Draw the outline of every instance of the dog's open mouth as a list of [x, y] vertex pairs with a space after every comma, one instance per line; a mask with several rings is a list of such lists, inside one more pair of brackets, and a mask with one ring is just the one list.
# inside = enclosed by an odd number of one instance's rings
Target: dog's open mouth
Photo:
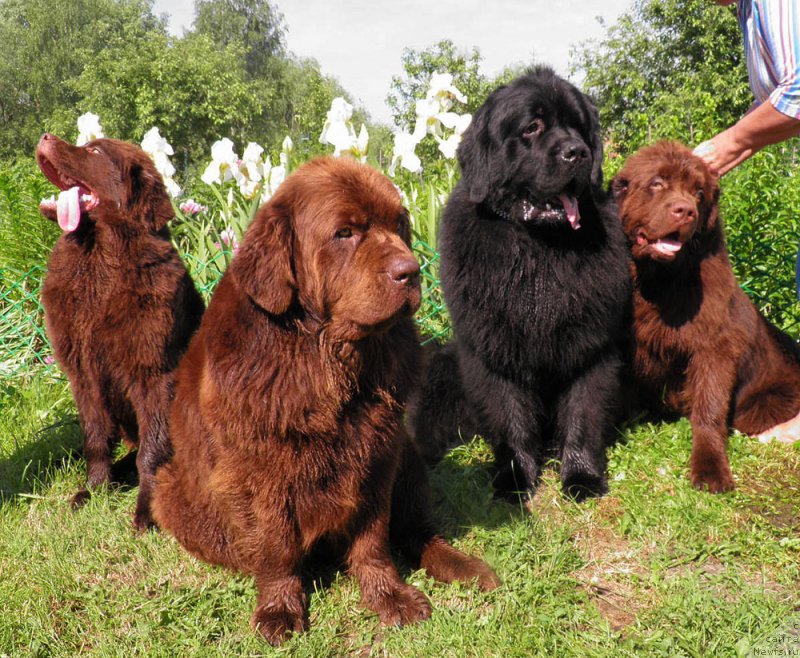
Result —
[[45, 158], [40, 156], [39, 161], [40, 168], [50, 181], [62, 190], [57, 197], [53, 196], [41, 201], [39, 208], [43, 215], [57, 220], [60, 228], [67, 233], [73, 231], [79, 226], [82, 213], [87, 213], [96, 208], [100, 201], [99, 196], [81, 182], [70, 177], [58, 170], [52, 162]]
[[524, 221], [549, 221], [567, 220], [572, 229], [576, 230], [580, 228], [580, 214], [577, 200], [575, 197], [562, 193], [556, 197], [552, 197], [544, 201], [535, 202], [527, 200], [523, 201], [523, 217]]
[[640, 229], [636, 235], [636, 243], [640, 246], [649, 246], [652, 250], [661, 255], [667, 257], [673, 257], [681, 250], [683, 243], [681, 242], [679, 232], [675, 231], [663, 237], [654, 239], [648, 238], [644, 230]]

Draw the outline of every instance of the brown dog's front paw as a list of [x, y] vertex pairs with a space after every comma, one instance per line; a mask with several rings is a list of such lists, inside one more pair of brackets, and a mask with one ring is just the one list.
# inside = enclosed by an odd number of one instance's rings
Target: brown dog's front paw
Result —
[[251, 619], [251, 624], [270, 644], [277, 646], [283, 643], [293, 633], [299, 633], [308, 629], [308, 623], [304, 610], [295, 610], [277, 603], [268, 603], [263, 605], [259, 605], [254, 612]]
[[720, 493], [734, 490], [735, 486], [732, 472], [726, 458], [721, 460], [703, 460], [697, 463], [697, 460], [693, 460], [691, 472], [691, 482], [695, 488], [712, 493]]
[[371, 597], [365, 601], [366, 605], [377, 613], [382, 623], [395, 626], [403, 626], [428, 619], [431, 614], [431, 606], [426, 596], [420, 591], [414, 587], [405, 584], [392, 589], [387, 593]]
[[134, 530], [138, 535], [152, 529], [157, 529], [157, 525], [154, 520], [149, 510], [141, 510], [137, 509], [134, 514], [132, 524]]
[[80, 488], [72, 497], [70, 501], [70, 505], [73, 510], [76, 510], [84, 506], [88, 502], [91, 497], [91, 492], [86, 488]]

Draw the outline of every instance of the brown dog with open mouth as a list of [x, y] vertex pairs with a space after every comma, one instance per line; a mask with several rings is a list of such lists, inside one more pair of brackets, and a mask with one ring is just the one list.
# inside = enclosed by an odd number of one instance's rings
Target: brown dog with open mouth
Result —
[[793, 441], [800, 437], [800, 355], [794, 341], [764, 319], [737, 283], [729, 261], [718, 213], [719, 186], [716, 179], [690, 150], [677, 142], [662, 142], [643, 149], [630, 158], [612, 184], [632, 254], [634, 337], [633, 375], [638, 389], [647, 392], [650, 405], [662, 406], [690, 417], [692, 428], [691, 482], [697, 487], [718, 493], [735, 488], [725, 448], [729, 426], [747, 434]]
[[482, 561], [459, 553], [438, 535], [429, 517], [424, 466], [402, 425], [405, 403], [418, 374], [420, 348], [412, 316], [420, 304], [419, 267], [411, 251], [408, 215], [392, 182], [371, 168], [346, 159], [323, 158], [306, 164], [289, 177], [252, 221], [239, 251], [215, 292], [200, 327], [178, 369], [170, 425], [174, 456], [157, 474], [154, 502], [154, 518], [198, 558], [253, 575], [259, 592], [251, 624], [274, 645], [308, 626], [307, 604], [302, 578], [303, 561], [320, 542], [340, 548], [360, 585], [363, 603], [388, 624], [405, 624], [428, 618], [431, 610], [425, 595], [400, 579], [389, 552], [389, 540], [434, 577], [444, 581], [477, 579], [484, 590], [499, 584], [494, 572]]
[[[84, 454], [87, 464], [89, 488], [112, 481], [112, 449], [121, 439], [138, 446], [137, 463], [140, 485], [134, 519], [136, 529], [152, 526], [149, 501], [155, 469], [169, 457], [167, 418], [174, 370], [200, 320], [204, 305], [171, 241], [166, 223], [175, 215], [161, 177], [148, 155], [135, 145], [113, 139], [98, 139], [79, 147], [45, 133], [39, 143], [36, 157], [41, 170], [61, 191], [57, 199], [41, 202], [42, 215], [57, 221], [64, 232], [52, 251], [42, 292], [47, 330], [57, 361], [68, 376], [85, 437]], [[84, 488], [73, 497], [73, 506], [81, 505], [89, 495]]]

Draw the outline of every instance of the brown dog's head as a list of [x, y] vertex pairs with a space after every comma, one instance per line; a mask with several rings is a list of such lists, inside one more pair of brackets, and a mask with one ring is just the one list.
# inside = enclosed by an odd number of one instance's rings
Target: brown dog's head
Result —
[[347, 159], [321, 158], [304, 164], [284, 182], [269, 202], [260, 208], [230, 269], [238, 284], [255, 303], [271, 314], [282, 315], [297, 301], [306, 314], [322, 322], [329, 334], [341, 340], [356, 340], [389, 327], [401, 316], [414, 314], [420, 303], [419, 266], [411, 251], [409, 217], [391, 180], [369, 167]]
[[717, 226], [719, 187], [716, 179], [701, 160], [681, 143], [664, 141], [642, 149], [632, 156], [612, 182], [612, 190], [617, 201], [622, 222], [635, 260], [651, 260], [670, 263], [686, 252], [685, 246], [711, 233]]
[[39, 141], [36, 154], [38, 165], [47, 178], [61, 190], [58, 200], [43, 201], [39, 208], [44, 216], [57, 221], [62, 230], [69, 232], [76, 230], [87, 220], [113, 222], [135, 222], [150, 230], [159, 231], [175, 215], [161, 177], [150, 157], [137, 145], [117, 140], [104, 138], [93, 140], [82, 146], [74, 146], [51, 134], [44, 134]]

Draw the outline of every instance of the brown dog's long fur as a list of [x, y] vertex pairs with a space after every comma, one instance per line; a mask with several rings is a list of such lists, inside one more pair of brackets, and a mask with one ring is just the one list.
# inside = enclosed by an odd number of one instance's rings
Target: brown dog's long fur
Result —
[[[116, 140], [99, 139], [77, 148], [52, 135], [44, 134], [37, 149], [37, 160], [44, 173], [62, 190], [78, 185], [83, 193], [92, 193], [100, 203], [90, 210], [82, 210], [78, 227], [61, 235], [51, 254], [42, 294], [47, 330], [57, 361], [68, 376], [85, 437], [84, 451], [87, 464], [89, 488], [111, 481], [112, 448], [121, 438], [138, 445], [137, 464], [141, 484], [133, 524], [140, 530], [152, 525], [149, 503], [153, 477], [157, 467], [169, 457], [167, 418], [174, 370], [200, 320], [204, 305], [170, 240], [166, 224], [175, 215], [160, 176], [149, 157], [137, 146]], [[42, 203], [42, 214], [54, 220], [55, 204]], [[84, 488], [73, 499], [74, 506], [80, 504], [89, 494]]]
[[800, 363], [794, 343], [761, 316], [737, 283], [730, 265], [718, 212], [719, 185], [700, 159], [679, 143], [661, 142], [632, 155], [612, 184], [633, 255], [632, 274], [634, 285], [634, 376], [640, 389], [648, 391], [652, 402], [662, 400], [668, 408], [690, 417], [693, 434], [691, 481], [696, 487], [718, 492], [734, 489], [734, 480], [725, 451], [729, 425], [752, 436], [794, 417], [800, 410]]
[[373, 170], [348, 160], [321, 159], [306, 164], [284, 182], [274, 197], [260, 209], [219, 287], [178, 371], [170, 424], [175, 457], [158, 472], [154, 501], [154, 518], [197, 557], [254, 575], [259, 593], [252, 623], [271, 643], [281, 643], [289, 632], [307, 628], [306, 600], [301, 578], [302, 561], [321, 539], [344, 546], [349, 570], [360, 583], [363, 602], [387, 623], [408, 623], [429, 617], [430, 606], [422, 593], [401, 581], [389, 555], [389, 538], [440, 581], [477, 578], [484, 589], [498, 584], [493, 571], [480, 560], [460, 554], [437, 535], [428, 516], [424, 466], [401, 426], [404, 405], [418, 371], [419, 343], [411, 316], [420, 303], [418, 266], [409, 248], [408, 217], [391, 182]]

